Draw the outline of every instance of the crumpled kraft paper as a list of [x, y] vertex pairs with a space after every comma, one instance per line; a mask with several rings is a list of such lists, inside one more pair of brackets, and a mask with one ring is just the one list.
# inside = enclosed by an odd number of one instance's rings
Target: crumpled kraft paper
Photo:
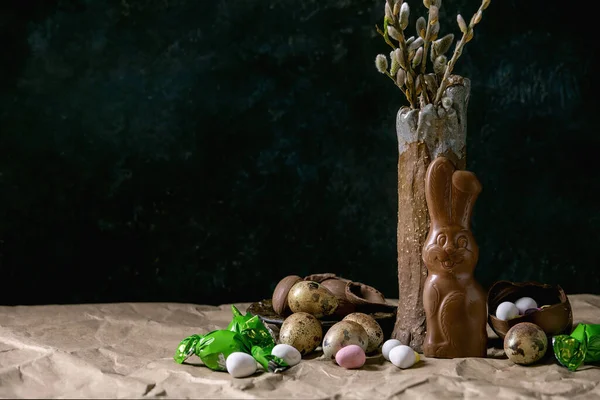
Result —
[[[600, 367], [588, 365], [573, 373], [552, 362], [529, 367], [515, 365], [503, 357], [502, 350], [489, 349], [489, 359], [426, 359], [409, 370], [400, 370], [379, 356], [370, 358], [361, 370], [345, 370], [314, 355], [281, 374], [259, 373], [250, 378], [236, 379], [223, 372], [214, 372], [203, 366], [198, 358], [191, 357], [188, 364], [178, 365], [172, 359], [176, 347], [184, 337], [226, 327], [231, 319], [230, 305], [215, 306], [163, 303], [121, 303], [117, 304], [0, 307], [0, 398], [212, 398], [237, 399], [267, 398], [280, 399], [452, 399], [476, 398], [495, 399], [600, 399]], [[575, 322], [600, 323], [600, 295], [570, 295]], [[249, 304], [236, 304], [244, 312]]]

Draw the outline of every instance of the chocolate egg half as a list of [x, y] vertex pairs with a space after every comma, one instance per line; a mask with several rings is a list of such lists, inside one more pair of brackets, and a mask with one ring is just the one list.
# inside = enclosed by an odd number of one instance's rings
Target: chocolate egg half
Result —
[[297, 282], [302, 281], [301, 277], [294, 275], [290, 275], [292, 276], [287, 276], [280, 280], [274, 290], [272, 298], [272, 303], [273, 309], [276, 313], [280, 315], [284, 315], [289, 309], [288, 302], [288, 294], [290, 290]]
[[[547, 335], [568, 334], [572, 331], [573, 321], [571, 305], [563, 289], [557, 285], [552, 285], [535, 282], [521, 282], [499, 281], [492, 285], [488, 293], [487, 301], [489, 313], [488, 318], [489, 325], [500, 338], [504, 339], [509, 329], [522, 322], [530, 322], [540, 327]], [[530, 297], [536, 300], [538, 304], [549, 305], [534, 311], [529, 311], [525, 314], [505, 321], [499, 319], [493, 313], [500, 304], [507, 301], [514, 302], [523, 297]]]

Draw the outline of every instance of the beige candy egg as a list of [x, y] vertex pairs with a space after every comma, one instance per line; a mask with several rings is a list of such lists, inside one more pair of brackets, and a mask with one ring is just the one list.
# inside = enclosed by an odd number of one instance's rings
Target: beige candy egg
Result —
[[292, 286], [288, 294], [288, 303], [289, 307], [293, 313], [301, 312], [305, 312], [313, 315], [317, 318], [321, 318], [333, 314], [336, 310], [338, 306], [338, 299], [327, 289], [316, 282], [310, 281], [301, 281]]
[[353, 321], [361, 325], [365, 330], [368, 336], [368, 346], [365, 352], [370, 353], [378, 349], [382, 343], [384, 338], [383, 330], [377, 321], [371, 316], [364, 313], [355, 312], [350, 314], [343, 318], [343, 320]]
[[279, 343], [283, 344], [287, 344], [295, 348], [303, 355], [310, 353], [316, 349], [320, 345], [323, 335], [321, 323], [315, 316], [305, 312], [298, 312], [291, 315], [285, 319], [280, 329], [279, 336]]
[[323, 340], [323, 351], [325, 358], [333, 358], [340, 349], [344, 347], [352, 344], [360, 346], [364, 352], [367, 348], [369, 343], [368, 335], [364, 328], [359, 324], [353, 321], [347, 320], [343, 320], [333, 325], [327, 332]]

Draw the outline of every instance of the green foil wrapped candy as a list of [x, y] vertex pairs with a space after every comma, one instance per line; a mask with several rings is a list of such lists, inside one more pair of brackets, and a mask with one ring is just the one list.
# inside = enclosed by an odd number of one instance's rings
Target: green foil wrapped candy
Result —
[[244, 337], [251, 345], [251, 355], [262, 365], [264, 369], [270, 372], [279, 372], [289, 367], [285, 361], [278, 357], [271, 355], [271, 352], [276, 343], [274, 338], [270, 331], [259, 317], [248, 313], [244, 315], [232, 304], [231, 309], [234, 316], [227, 329], [238, 333]]
[[248, 313], [246, 315], [242, 315], [240, 311], [233, 305], [231, 307], [234, 317], [226, 329], [232, 331], [239, 333], [249, 340], [253, 346], [259, 346], [270, 352], [275, 345], [275, 340], [268, 328], [264, 324], [262, 320], [257, 316], [252, 315]]
[[555, 357], [560, 364], [566, 367], [571, 371], [575, 371], [584, 361], [586, 353], [586, 349], [584, 344], [576, 339], [568, 335], [557, 335], [552, 338], [553, 349]]
[[553, 337], [552, 342], [555, 356], [559, 363], [566, 367], [571, 371], [575, 371], [580, 366], [584, 363], [600, 362], [600, 324], [579, 324], [573, 332], [569, 335], [558, 335]]
[[253, 346], [251, 352], [251, 354], [254, 358], [266, 371], [273, 372], [277, 373], [285, 370], [290, 367], [284, 360], [278, 357], [271, 354], [271, 349], [268, 350], [257, 346]]
[[178, 363], [182, 363], [193, 354], [197, 355], [208, 368], [219, 371], [226, 371], [226, 366], [225, 361], [230, 354], [236, 352], [244, 352], [250, 354], [251, 348], [246, 340], [239, 334], [235, 332], [226, 330], [217, 330], [204, 335], [193, 335], [183, 340], [178, 347], [174, 359]]
[[218, 371], [226, 371], [226, 360], [229, 355], [235, 352], [243, 352], [251, 355], [266, 371], [279, 372], [288, 368], [288, 364], [281, 358], [271, 355], [272, 349], [275, 345], [275, 341], [269, 330], [264, 324], [260, 318], [249, 314], [243, 315], [236, 307], [232, 305], [233, 318], [226, 330], [218, 330], [210, 332], [205, 335], [192, 335], [181, 341], [176, 351], [174, 359], [177, 363], [182, 363], [195, 353], [208, 368]]
[[600, 324], [579, 324], [571, 334], [572, 337], [582, 342], [586, 341], [586, 353], [584, 361], [586, 363], [600, 362]]

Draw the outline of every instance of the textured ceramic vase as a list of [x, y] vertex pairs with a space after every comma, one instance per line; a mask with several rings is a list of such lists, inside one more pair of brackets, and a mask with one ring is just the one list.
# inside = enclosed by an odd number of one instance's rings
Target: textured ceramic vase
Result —
[[429, 228], [429, 217], [425, 195], [425, 175], [431, 160], [443, 155], [455, 164], [456, 169], [465, 169], [466, 163], [467, 111], [470, 89], [470, 80], [457, 76], [451, 76], [449, 86], [444, 95], [449, 98], [440, 106], [427, 105], [421, 109], [412, 110], [405, 107], [398, 111], [396, 123], [399, 155], [398, 168], [398, 215], [397, 238], [399, 295], [398, 313], [392, 336], [421, 353], [426, 331], [426, 319], [423, 303], [423, 290], [427, 274], [427, 269], [422, 259], [422, 250]]

